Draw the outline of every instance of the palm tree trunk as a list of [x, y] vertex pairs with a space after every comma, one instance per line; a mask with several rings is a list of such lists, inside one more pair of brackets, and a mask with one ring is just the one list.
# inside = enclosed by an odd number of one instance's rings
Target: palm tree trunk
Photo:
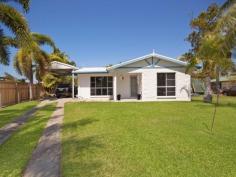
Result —
[[33, 100], [33, 90], [32, 92], [33, 83], [30, 82], [29, 85], [29, 96], [30, 100]]
[[33, 66], [31, 66], [30, 78], [29, 81], [30, 81], [29, 84], [29, 94], [30, 100], [33, 100]]
[[220, 90], [220, 70], [219, 66], [217, 66], [216, 71], [216, 85], [217, 95], [217, 99], [214, 107], [214, 111], [212, 121], [211, 128], [211, 132], [213, 131], [214, 123], [215, 123], [215, 119], [216, 115], [217, 107], [219, 104]]
[[207, 103], [212, 103], [212, 92], [211, 83], [211, 79], [208, 75], [204, 80], [205, 87], [205, 91], [203, 101]]

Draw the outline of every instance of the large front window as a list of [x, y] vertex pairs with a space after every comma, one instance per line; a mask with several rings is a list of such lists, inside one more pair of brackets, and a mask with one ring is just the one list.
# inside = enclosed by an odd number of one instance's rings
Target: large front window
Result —
[[106, 77], [91, 77], [90, 80], [91, 96], [104, 96], [113, 95], [113, 78], [109, 76], [104, 76]]
[[176, 73], [158, 73], [157, 76], [157, 96], [175, 96], [176, 89], [175, 74]]

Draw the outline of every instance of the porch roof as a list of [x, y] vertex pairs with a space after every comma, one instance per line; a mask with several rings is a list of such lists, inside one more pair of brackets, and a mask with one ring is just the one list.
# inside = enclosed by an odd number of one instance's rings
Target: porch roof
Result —
[[105, 67], [82, 67], [80, 68], [75, 71], [74, 72], [74, 73], [78, 74], [82, 74], [97, 73], [108, 73], [107, 68]]
[[64, 75], [68, 75], [72, 73], [72, 71], [78, 69], [78, 68], [72, 65], [66, 64], [61, 62], [55, 61], [53, 61], [49, 67], [49, 70], [58, 74]]

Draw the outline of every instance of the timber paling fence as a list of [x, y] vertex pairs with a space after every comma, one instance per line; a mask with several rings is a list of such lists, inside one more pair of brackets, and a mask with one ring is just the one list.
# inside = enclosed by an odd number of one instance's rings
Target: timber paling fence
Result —
[[[27, 83], [21, 83], [10, 81], [0, 81], [0, 108], [6, 106], [16, 104], [21, 102], [30, 100], [29, 88], [29, 84]], [[43, 89], [42, 89], [41, 85], [37, 84], [34, 84], [32, 87], [32, 92], [33, 100], [39, 99]]]

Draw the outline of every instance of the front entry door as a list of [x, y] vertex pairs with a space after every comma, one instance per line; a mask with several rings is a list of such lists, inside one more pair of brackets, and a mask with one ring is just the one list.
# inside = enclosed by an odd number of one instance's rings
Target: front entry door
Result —
[[131, 97], [137, 97], [138, 91], [138, 89], [137, 76], [130, 76], [130, 82], [131, 88], [130, 86], [131, 90]]

